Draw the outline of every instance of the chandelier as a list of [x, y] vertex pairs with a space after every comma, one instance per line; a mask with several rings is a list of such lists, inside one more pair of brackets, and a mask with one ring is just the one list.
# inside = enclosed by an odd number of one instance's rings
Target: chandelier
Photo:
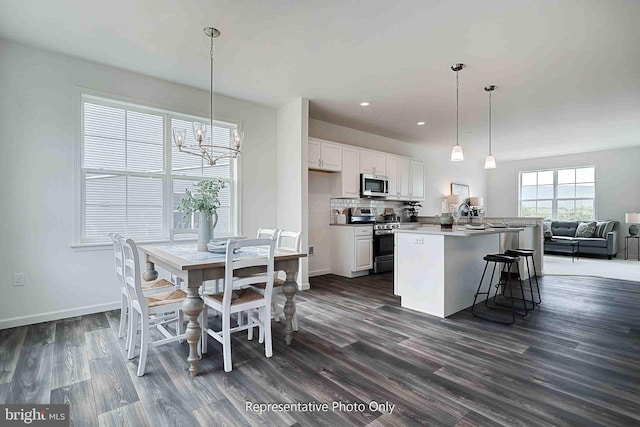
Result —
[[193, 141], [186, 142], [186, 129], [173, 128], [173, 135], [174, 142], [180, 152], [185, 153], [203, 158], [210, 166], [215, 165], [219, 160], [226, 159], [237, 158], [240, 154], [240, 149], [243, 139], [243, 132], [238, 129], [232, 129], [230, 133], [229, 145], [213, 144], [214, 85], [214, 39], [220, 36], [220, 32], [216, 28], [210, 27], [205, 27], [204, 30], [205, 35], [210, 38], [210, 106], [209, 127], [210, 131], [209, 142], [207, 141], [206, 136], [207, 130], [206, 123], [198, 122], [192, 122], [193, 134]]

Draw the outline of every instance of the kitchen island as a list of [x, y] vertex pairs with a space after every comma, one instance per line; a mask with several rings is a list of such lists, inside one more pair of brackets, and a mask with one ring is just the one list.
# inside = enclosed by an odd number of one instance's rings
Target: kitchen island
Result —
[[468, 230], [461, 226], [458, 230], [442, 229], [438, 226], [420, 226], [415, 228], [395, 230], [394, 277], [394, 293], [401, 297], [401, 306], [443, 318], [451, 315], [472, 305], [485, 264], [483, 257], [488, 254], [501, 252], [500, 237], [502, 233], [520, 233], [524, 228], [500, 228], [481, 230]]

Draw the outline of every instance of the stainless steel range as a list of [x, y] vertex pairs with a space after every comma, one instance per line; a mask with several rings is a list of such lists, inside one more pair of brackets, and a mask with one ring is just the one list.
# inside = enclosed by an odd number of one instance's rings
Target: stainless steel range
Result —
[[396, 221], [384, 221], [382, 222], [378, 222], [374, 225], [373, 246], [373, 265], [374, 263], [373, 273], [379, 273], [393, 271], [394, 261], [394, 241], [393, 230], [400, 227], [400, 222]]

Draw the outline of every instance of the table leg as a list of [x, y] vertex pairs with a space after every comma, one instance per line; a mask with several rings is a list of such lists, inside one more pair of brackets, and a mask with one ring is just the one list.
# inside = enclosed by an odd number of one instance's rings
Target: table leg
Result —
[[286, 280], [282, 287], [283, 292], [286, 298], [286, 301], [283, 310], [285, 317], [285, 330], [286, 336], [285, 341], [287, 345], [291, 345], [292, 339], [293, 327], [292, 322], [293, 316], [296, 310], [295, 307], [294, 297], [298, 289], [298, 286], [296, 282], [297, 270], [297, 265], [298, 261], [296, 259], [296, 264], [295, 268], [288, 268], [286, 271]]
[[155, 269], [155, 266], [153, 262], [149, 261], [148, 255], [145, 255], [146, 261], [146, 270], [143, 274], [143, 279], [146, 281], [152, 281], [157, 279], [158, 277], [158, 273]]
[[182, 304], [182, 310], [189, 321], [185, 333], [187, 341], [189, 345], [189, 355], [187, 360], [190, 365], [189, 370], [192, 377], [198, 376], [198, 367], [200, 356], [198, 349], [198, 344], [201, 337], [202, 328], [198, 320], [205, 304], [199, 294], [199, 289], [203, 282], [202, 277], [202, 271], [190, 271], [188, 278], [188, 286], [185, 291], [187, 295]]

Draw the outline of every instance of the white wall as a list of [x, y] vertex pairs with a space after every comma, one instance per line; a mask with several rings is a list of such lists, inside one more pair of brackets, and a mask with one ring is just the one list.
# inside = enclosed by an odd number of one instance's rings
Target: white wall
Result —
[[308, 226], [309, 230], [308, 236], [309, 244], [314, 246], [314, 255], [309, 255], [309, 274], [312, 276], [330, 273], [330, 238], [329, 227], [332, 174], [318, 171], [308, 171], [309, 180], [309, 222]]
[[[309, 101], [303, 98], [299, 98], [277, 109], [277, 128], [278, 132], [277, 143], [278, 156], [277, 161], [277, 211], [277, 227], [280, 229], [301, 231], [301, 245], [303, 252], [307, 253], [308, 239], [308, 186], [307, 165], [308, 151], [307, 146]], [[308, 289], [308, 258], [303, 258], [300, 262], [300, 269], [297, 279], [299, 288]]]
[[[75, 130], [77, 115], [75, 108], [76, 96], [82, 88], [108, 93], [158, 107], [208, 117], [208, 92], [86, 61], [0, 40], [0, 131], [2, 135], [0, 162], [0, 228], [0, 282], [3, 297], [0, 301], [0, 328], [109, 308], [119, 300], [119, 290], [115, 280], [111, 250], [81, 251], [71, 249], [73, 207]], [[277, 134], [276, 109], [222, 96], [216, 96], [216, 116], [243, 122], [245, 138], [242, 156], [242, 234], [254, 235], [258, 227], [276, 224], [277, 179], [275, 170]], [[13, 287], [14, 272], [26, 272], [26, 287]], [[193, 72], [208, 73], [206, 69]]]
[[640, 212], [640, 168], [638, 164], [640, 160], [640, 147], [627, 148], [551, 157], [505, 162], [500, 162], [496, 169], [487, 172], [487, 197], [485, 201], [488, 207], [488, 215], [495, 216], [517, 216], [518, 210], [518, 172], [540, 169], [595, 165], [596, 170], [596, 214], [598, 219], [621, 221], [621, 230], [619, 242], [622, 249], [624, 244], [623, 236], [627, 234], [627, 226], [624, 222], [625, 212]]

